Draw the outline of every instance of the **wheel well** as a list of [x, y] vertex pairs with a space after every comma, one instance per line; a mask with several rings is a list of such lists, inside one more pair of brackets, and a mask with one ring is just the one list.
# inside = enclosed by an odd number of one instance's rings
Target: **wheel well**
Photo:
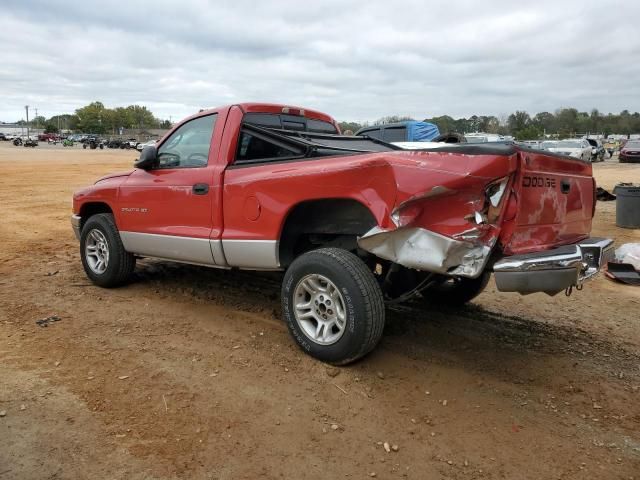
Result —
[[357, 237], [365, 233], [378, 224], [369, 209], [358, 201], [351, 199], [323, 199], [303, 202], [297, 205], [289, 212], [280, 235], [279, 254], [280, 266], [287, 267], [296, 257], [305, 252], [320, 247], [336, 247], [352, 250], [357, 249]]
[[81, 218], [81, 227], [85, 223], [87, 219], [94, 215], [102, 213], [113, 213], [112, 209], [106, 203], [98, 202], [88, 202], [90, 203], [83, 204], [80, 210], [79, 214]]

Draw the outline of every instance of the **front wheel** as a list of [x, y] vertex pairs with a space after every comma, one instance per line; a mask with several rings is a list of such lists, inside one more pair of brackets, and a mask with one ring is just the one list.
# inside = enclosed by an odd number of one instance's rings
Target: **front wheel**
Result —
[[432, 305], [442, 305], [457, 306], [465, 304], [479, 295], [486, 287], [490, 278], [490, 273], [485, 272], [475, 279], [462, 277], [452, 278], [448, 278], [424, 291], [421, 294], [425, 303]]
[[291, 334], [300, 347], [310, 355], [322, 361], [338, 365], [344, 365], [363, 357], [375, 347], [381, 338], [385, 321], [385, 312], [382, 292], [371, 272], [360, 258], [345, 250], [334, 248], [324, 248], [303, 254], [290, 265], [285, 275], [282, 288], [282, 305], [283, 315]]
[[135, 257], [124, 249], [113, 216], [109, 214], [96, 214], [88, 219], [81, 230], [80, 253], [85, 273], [93, 283], [102, 287], [114, 287], [125, 283], [132, 273], [135, 267]]

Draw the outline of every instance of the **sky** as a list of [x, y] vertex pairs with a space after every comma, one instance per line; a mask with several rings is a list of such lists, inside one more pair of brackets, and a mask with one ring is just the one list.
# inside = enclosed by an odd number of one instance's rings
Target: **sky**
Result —
[[0, 121], [9, 122], [25, 118], [24, 104], [46, 117], [71, 112], [97, 99], [110, 108], [132, 104], [146, 105], [158, 118], [176, 121], [203, 108], [248, 101], [284, 103], [323, 111], [342, 121], [371, 121], [386, 115], [407, 115], [419, 119], [447, 114], [457, 118], [474, 114], [503, 117], [518, 109], [534, 113], [566, 107], [615, 113], [640, 110], [640, 1], [570, 0], [515, 2], [511, 0], [458, 1], [416, 1], [410, 0], [222, 1], [182, 0], [145, 2], [136, 0], [112, 3], [107, 1], [3, 0], [0, 18]]

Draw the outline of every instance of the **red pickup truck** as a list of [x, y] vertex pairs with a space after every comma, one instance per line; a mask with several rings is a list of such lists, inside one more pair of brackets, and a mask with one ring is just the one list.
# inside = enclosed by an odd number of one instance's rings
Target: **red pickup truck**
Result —
[[413, 297], [432, 303], [463, 304], [481, 293], [493, 272], [498, 290], [525, 294], [539, 291], [554, 294], [578, 286], [595, 274], [612, 252], [612, 240], [589, 238], [595, 206], [595, 185], [590, 164], [564, 156], [502, 144], [447, 144], [428, 150], [405, 150], [371, 137], [341, 136], [335, 120], [325, 114], [295, 107], [254, 103], [234, 105], [203, 111], [178, 123], [156, 146], [145, 147], [132, 170], [103, 177], [93, 185], [74, 193], [72, 224], [80, 245], [81, 260], [87, 275], [95, 284], [110, 288], [124, 283], [133, 271], [137, 258], [150, 257], [213, 267], [284, 271], [281, 296], [283, 316], [293, 337], [306, 352], [326, 362], [343, 365], [371, 352], [381, 337], [385, 319], [385, 302], [401, 302]]

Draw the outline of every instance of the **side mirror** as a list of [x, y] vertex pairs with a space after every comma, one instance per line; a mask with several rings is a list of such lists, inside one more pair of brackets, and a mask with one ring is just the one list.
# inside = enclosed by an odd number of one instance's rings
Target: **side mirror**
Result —
[[146, 146], [141, 152], [139, 159], [134, 163], [134, 167], [146, 170], [151, 168], [157, 164], [158, 157], [157, 148], [154, 146]]

